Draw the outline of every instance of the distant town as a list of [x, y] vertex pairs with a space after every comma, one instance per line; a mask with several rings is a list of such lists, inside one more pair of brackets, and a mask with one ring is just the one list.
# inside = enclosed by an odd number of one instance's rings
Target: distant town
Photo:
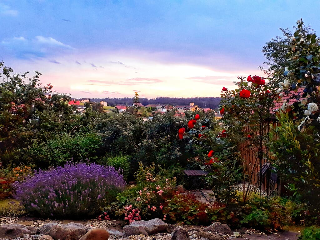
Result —
[[92, 105], [95, 108], [105, 112], [115, 112], [122, 113], [127, 111], [131, 111], [135, 108], [140, 108], [139, 115], [146, 117], [156, 113], [165, 113], [168, 111], [175, 109], [177, 113], [175, 114], [183, 116], [185, 111], [205, 111], [203, 112], [212, 111], [217, 111], [220, 101], [220, 97], [210, 97], [188, 98], [174, 98], [162, 97], [153, 99], [141, 98], [140, 99], [138, 95], [133, 98], [107, 98], [101, 99], [95, 98], [91, 99], [83, 98], [77, 99], [73, 99], [67, 103], [71, 106], [74, 106], [75, 110], [79, 112], [83, 112], [88, 104]]

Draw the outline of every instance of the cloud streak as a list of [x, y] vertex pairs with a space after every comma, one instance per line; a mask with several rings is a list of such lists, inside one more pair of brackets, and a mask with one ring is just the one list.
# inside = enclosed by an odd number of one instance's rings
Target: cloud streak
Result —
[[163, 82], [162, 80], [154, 78], [131, 78], [124, 81], [117, 81], [99, 80], [88, 80], [88, 85], [95, 85], [108, 86], [121, 85], [128, 86], [137, 85], [154, 84]]
[[5, 15], [14, 17], [18, 16], [18, 11], [13, 9], [11, 9], [11, 7], [7, 5], [0, 3], [0, 13], [1, 15]]
[[237, 77], [233, 76], [196, 76], [194, 77], [188, 77], [187, 79], [191, 80], [195, 80], [196, 82], [200, 82], [208, 84], [218, 85], [229, 84], [233, 82], [233, 81], [237, 81]]
[[22, 36], [18, 36], [20, 37], [15, 37], [7, 39], [1, 41], [0, 45], [20, 59], [24, 59], [43, 58], [49, 56], [57, 55], [57, 53], [68, 53], [73, 52], [74, 48], [55, 39], [51, 37], [37, 36], [31, 39], [28, 39]]

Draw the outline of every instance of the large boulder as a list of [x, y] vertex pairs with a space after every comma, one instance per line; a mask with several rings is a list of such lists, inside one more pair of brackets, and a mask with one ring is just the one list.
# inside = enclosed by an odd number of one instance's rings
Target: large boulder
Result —
[[88, 232], [89, 228], [82, 224], [78, 223], [74, 223], [70, 222], [72, 223], [62, 225], [55, 223], [49, 223], [44, 225], [40, 227], [40, 233], [42, 234], [49, 235], [55, 240], [78, 240], [84, 235]]
[[110, 235], [109, 234], [105, 229], [99, 228], [95, 228], [97, 229], [92, 229], [89, 231], [83, 236], [78, 240], [108, 240]]
[[25, 235], [28, 234], [28, 236], [31, 232], [30, 230], [23, 225], [17, 224], [4, 224], [0, 225], [0, 239], [8, 239], [21, 238]]
[[227, 235], [227, 234], [230, 235], [233, 233], [229, 226], [226, 224], [222, 224], [219, 222], [215, 222], [213, 223], [209, 226], [205, 228], [205, 231], [207, 231], [220, 234]]
[[140, 220], [142, 221], [135, 221], [133, 222], [129, 225], [124, 226], [123, 230], [124, 230], [126, 236], [133, 235], [140, 235], [138, 234], [150, 235], [162, 232], [166, 232], [168, 228], [169, 225], [158, 218], [153, 219], [148, 221]]

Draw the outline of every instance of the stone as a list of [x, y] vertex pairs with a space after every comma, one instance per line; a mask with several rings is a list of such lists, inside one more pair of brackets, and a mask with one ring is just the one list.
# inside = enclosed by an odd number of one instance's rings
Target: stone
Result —
[[27, 234], [30, 234], [30, 230], [25, 227], [24, 225], [18, 224], [2, 224], [4, 225], [0, 225], [0, 239], [10, 239], [22, 237]]
[[[168, 227], [168, 224], [164, 222], [160, 219], [158, 218], [153, 219], [148, 221], [140, 220], [142, 221], [135, 221], [130, 224], [131, 225], [124, 226], [123, 230], [124, 230], [126, 236], [133, 235], [139, 235], [139, 234], [150, 235], [162, 232], [166, 232]], [[144, 231], [147, 233], [147, 234], [144, 233]], [[131, 234], [131, 233], [135, 233], [136, 234]]]
[[82, 224], [78, 223], [70, 223], [61, 225], [56, 223], [49, 223], [40, 227], [40, 233], [45, 235], [49, 235], [55, 240], [59, 240], [57, 239], [64, 240], [78, 240], [84, 235], [88, 232], [89, 228]]
[[172, 233], [172, 238], [170, 239], [175, 240], [188, 240], [190, 239], [189, 235], [187, 231], [181, 228], [179, 228], [175, 229]]
[[102, 228], [95, 228], [97, 229], [92, 229], [88, 231], [85, 235], [80, 238], [79, 240], [108, 240], [110, 235], [107, 230], [106, 230]]
[[109, 229], [108, 227], [107, 231], [108, 231], [110, 235], [119, 236], [119, 237], [124, 236], [124, 233], [115, 229]]
[[138, 235], [148, 235], [148, 234], [144, 228], [144, 227], [141, 226], [137, 227], [139, 226], [134, 226], [126, 225], [125, 227], [124, 225], [123, 231], [124, 229], [124, 234], [125, 236]]
[[219, 222], [215, 222], [213, 223], [209, 226], [204, 229], [206, 231], [215, 232], [213, 233], [218, 233], [226, 235], [226, 234], [231, 235], [233, 234], [232, 230], [230, 228], [227, 224], [222, 224]]
[[37, 239], [42, 240], [55, 240], [49, 235], [42, 235]]

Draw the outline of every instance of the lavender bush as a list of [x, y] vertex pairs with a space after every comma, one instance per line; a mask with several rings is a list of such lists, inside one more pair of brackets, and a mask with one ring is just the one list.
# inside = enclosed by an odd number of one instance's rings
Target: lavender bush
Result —
[[27, 212], [35, 216], [61, 218], [74, 218], [72, 219], [91, 217], [99, 214], [102, 207], [114, 200], [118, 192], [122, 190], [125, 186], [125, 182], [122, 175], [112, 167], [95, 164], [89, 164], [82, 163], [74, 164], [68, 163], [63, 167], [59, 167], [45, 171], [40, 170], [33, 176], [27, 179], [23, 182], [17, 182], [14, 184], [15, 190], [15, 198], [23, 204]]

